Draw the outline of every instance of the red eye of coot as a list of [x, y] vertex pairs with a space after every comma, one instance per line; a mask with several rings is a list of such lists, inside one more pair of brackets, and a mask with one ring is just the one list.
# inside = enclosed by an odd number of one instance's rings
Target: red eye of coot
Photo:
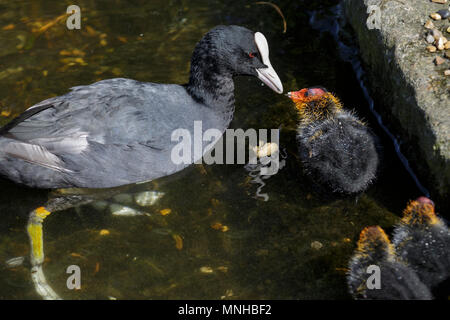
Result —
[[248, 54], [250, 58], [254, 58], [256, 55], [256, 53], [249, 52], [251, 53]]

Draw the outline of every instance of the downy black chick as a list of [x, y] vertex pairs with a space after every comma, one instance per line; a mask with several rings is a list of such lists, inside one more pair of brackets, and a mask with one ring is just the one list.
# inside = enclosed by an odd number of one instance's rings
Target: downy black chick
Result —
[[335, 192], [350, 194], [362, 192], [373, 182], [376, 177], [379, 160], [378, 147], [376, 141], [377, 139], [368, 127], [351, 112], [344, 109], [340, 101], [323, 87], [312, 87], [293, 92], [289, 92], [288, 96], [293, 100], [300, 115], [300, 121], [297, 131], [297, 136], [300, 158], [306, 172], [311, 178], [322, 186]]

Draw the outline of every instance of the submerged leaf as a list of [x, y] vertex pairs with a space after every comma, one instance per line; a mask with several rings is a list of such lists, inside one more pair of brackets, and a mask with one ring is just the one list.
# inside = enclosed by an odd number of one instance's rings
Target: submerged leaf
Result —
[[164, 216], [169, 214], [171, 213], [171, 209], [169, 208], [165, 208], [167, 209], [160, 210], [160, 214]]
[[15, 25], [13, 24], [9, 24], [7, 25], [3, 27], [2, 26], [2, 30], [7, 31], [7, 30], [11, 30], [15, 28]]
[[183, 240], [181, 236], [176, 234], [173, 234], [172, 236], [175, 241], [175, 245], [176, 249], [181, 250], [182, 250], [183, 246]]

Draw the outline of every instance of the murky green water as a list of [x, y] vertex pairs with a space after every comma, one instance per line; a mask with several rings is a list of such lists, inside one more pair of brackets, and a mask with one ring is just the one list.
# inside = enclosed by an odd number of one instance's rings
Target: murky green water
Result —
[[[368, 225], [378, 224], [389, 231], [407, 201], [418, 196], [419, 192], [396, 157], [390, 142], [378, 128], [367, 107], [350, 67], [339, 60], [336, 45], [330, 36], [320, 34], [309, 26], [307, 10], [325, 10], [337, 1], [323, 1], [311, 7], [308, 1], [277, 1], [287, 20], [287, 34], [282, 33], [282, 21], [273, 8], [263, 5], [250, 5], [248, 1], [77, 1], [82, 11], [82, 29], [68, 31], [63, 21], [55, 22], [71, 2], [38, 1], [0, 1], [0, 126], [33, 104], [51, 96], [63, 94], [71, 87], [113, 77], [127, 77], [143, 81], [185, 83], [188, 77], [190, 55], [195, 44], [207, 30], [218, 24], [240, 24], [265, 33], [271, 49], [271, 61], [283, 82], [286, 91], [320, 84], [337, 93], [348, 107], [353, 108], [371, 124], [385, 145], [383, 170], [376, 184], [360, 197], [337, 199], [317, 194], [303, 175], [295, 155], [294, 129], [297, 119], [290, 101], [264, 87], [254, 78], [236, 78], [236, 112], [231, 128], [281, 128], [281, 147], [287, 151], [286, 166], [276, 175], [267, 180], [262, 191], [270, 196], [267, 202], [255, 197], [257, 185], [250, 183], [249, 172], [241, 165], [194, 166], [169, 178], [134, 187], [134, 191], [152, 189], [167, 193], [157, 204], [145, 209], [151, 216], [119, 217], [87, 206], [56, 213], [47, 218], [44, 226], [46, 260], [44, 270], [50, 283], [62, 297], [72, 299], [230, 299], [348, 299], [345, 281], [345, 269], [361, 229]], [[30, 254], [25, 229], [28, 212], [46, 200], [49, 191], [28, 189], [0, 179], [0, 261]], [[30, 280], [28, 264], [16, 268], [0, 270], [0, 299], [38, 299]], [[66, 288], [66, 267], [77, 264], [82, 270], [82, 289], [73, 291]], [[159, 211], [170, 208], [170, 214], [162, 216]], [[109, 235], [100, 235], [102, 229], [109, 230]]]

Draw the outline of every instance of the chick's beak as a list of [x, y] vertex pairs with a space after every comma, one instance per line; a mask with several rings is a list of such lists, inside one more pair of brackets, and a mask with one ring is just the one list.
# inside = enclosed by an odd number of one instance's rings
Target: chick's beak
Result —
[[269, 59], [269, 50], [267, 41], [264, 35], [260, 32], [256, 32], [254, 38], [255, 36], [255, 42], [257, 46], [262, 59], [263, 64], [265, 64], [268, 68], [257, 68], [256, 71], [259, 79], [274, 91], [280, 94], [283, 92], [283, 87], [280, 79], [275, 71], [272, 66]]
[[292, 91], [287, 93], [286, 96], [290, 98], [293, 102], [298, 103], [296, 102], [301, 102], [304, 100], [305, 96], [304, 94], [306, 90], [304, 89], [297, 91]]

